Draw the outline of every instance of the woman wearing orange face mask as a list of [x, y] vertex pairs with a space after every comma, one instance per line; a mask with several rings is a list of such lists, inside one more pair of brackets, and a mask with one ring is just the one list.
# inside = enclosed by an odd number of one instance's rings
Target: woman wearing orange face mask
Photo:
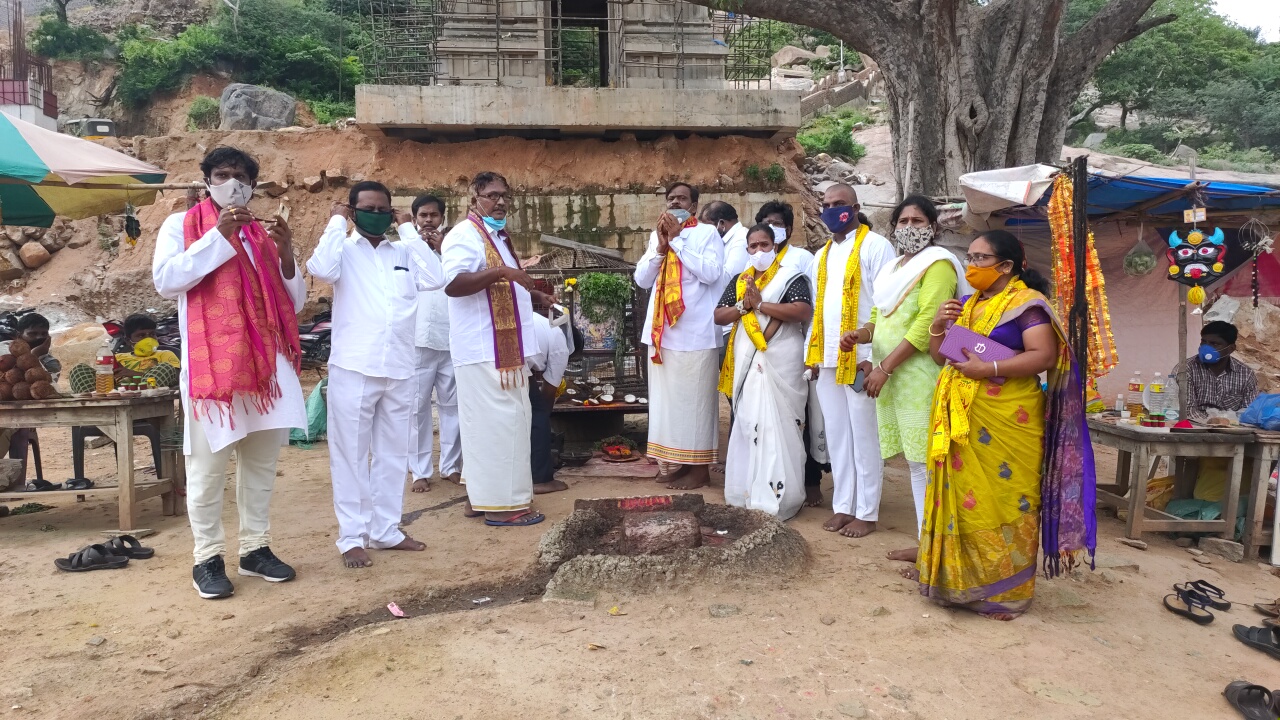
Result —
[[[935, 395], [927, 460], [930, 473], [917, 566], [908, 574], [919, 579], [921, 593], [942, 603], [960, 605], [998, 619], [1013, 619], [1027, 610], [1032, 602], [1040, 540], [1044, 554], [1044, 571], [1050, 578], [1079, 562], [1087, 562], [1096, 546], [1095, 477], [1079, 375], [1063, 329], [1046, 298], [1049, 283], [1037, 272], [1027, 267], [1022, 244], [1008, 232], [997, 230], [981, 234], [968, 248], [966, 278], [976, 291], [962, 301], [949, 301], [941, 307], [930, 329], [930, 354], [943, 368]], [[966, 362], [947, 361], [940, 351], [950, 325], [960, 325], [1016, 352], [1011, 359], [987, 363], [965, 350]], [[1048, 372], [1048, 392], [1041, 390], [1040, 374]]]

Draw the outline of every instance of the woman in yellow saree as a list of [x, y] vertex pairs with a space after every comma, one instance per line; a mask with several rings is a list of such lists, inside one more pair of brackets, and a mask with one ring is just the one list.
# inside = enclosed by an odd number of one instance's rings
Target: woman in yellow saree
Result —
[[[1039, 273], [1027, 268], [1023, 246], [1012, 234], [997, 230], [981, 234], [969, 247], [966, 276], [976, 293], [962, 301], [944, 303], [931, 328], [931, 356], [944, 367], [935, 395], [929, 451], [930, 474], [917, 568], [921, 593], [945, 605], [960, 605], [994, 618], [1010, 620], [1026, 611], [1032, 603], [1039, 547], [1044, 546], [1044, 571], [1049, 578], [1081, 561], [1090, 561], [1096, 545], [1095, 480], [1092, 449], [1084, 420], [1082, 388], [1065, 333], [1045, 296], [1049, 285]], [[965, 362], [948, 361], [940, 354], [944, 335], [952, 322], [1014, 350], [1017, 354], [1008, 360], [986, 363], [965, 350]], [[1039, 374], [1048, 372], [1048, 392], [1041, 388]]]

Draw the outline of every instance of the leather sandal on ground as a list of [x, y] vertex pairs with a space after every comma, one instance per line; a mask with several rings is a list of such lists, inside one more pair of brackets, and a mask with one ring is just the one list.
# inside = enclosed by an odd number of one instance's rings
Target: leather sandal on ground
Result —
[[94, 488], [94, 482], [86, 478], [73, 478], [75, 479], [70, 479], [64, 483], [63, 487], [68, 490], [86, 490]]
[[128, 564], [129, 558], [111, 554], [103, 544], [93, 544], [81, 549], [65, 558], [57, 558], [54, 562], [58, 570], [69, 572], [81, 572], [104, 569], [122, 568]]
[[1224, 689], [1223, 694], [1227, 701], [1248, 720], [1275, 720], [1276, 715], [1272, 709], [1273, 701], [1273, 693], [1264, 687], [1243, 681], [1234, 681]]
[[1203, 580], [1196, 580], [1185, 584], [1174, 586], [1175, 591], [1182, 590], [1188, 590], [1197, 592], [1204, 596], [1207, 600], [1206, 604], [1216, 610], [1223, 611], [1231, 610], [1231, 602], [1225, 600], [1225, 593], [1219, 588]]
[[1253, 607], [1258, 611], [1263, 614], [1273, 618], [1280, 617], [1280, 599], [1278, 599], [1271, 603], [1255, 603]]
[[1276, 635], [1280, 632], [1280, 628], [1252, 627], [1241, 625], [1233, 625], [1233, 635], [1246, 645], [1265, 652], [1275, 658], [1280, 659], [1280, 638]]
[[545, 515], [528, 510], [504, 520], [498, 520], [486, 519], [485, 524], [490, 526], [505, 527], [520, 527], [532, 525], [542, 522], [545, 518]]
[[[1205, 597], [1199, 593], [1179, 589], [1176, 593], [1165, 596], [1163, 603], [1168, 610], [1202, 625], [1206, 625], [1214, 621], [1214, 615], [1206, 609]], [[1177, 598], [1177, 603], [1171, 603], [1169, 598]]]
[[28, 492], [39, 492], [59, 490], [62, 488], [61, 484], [54, 484], [45, 480], [37, 479], [26, 484], [25, 489]]
[[111, 554], [136, 560], [148, 559], [154, 557], [154, 549], [142, 546], [140, 542], [132, 535], [120, 535], [102, 544]]

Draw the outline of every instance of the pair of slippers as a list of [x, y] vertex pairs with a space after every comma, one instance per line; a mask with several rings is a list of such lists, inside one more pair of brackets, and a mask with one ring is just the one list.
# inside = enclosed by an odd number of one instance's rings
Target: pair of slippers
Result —
[[120, 535], [105, 543], [88, 545], [64, 558], [55, 559], [54, 564], [58, 570], [68, 572], [83, 572], [95, 570], [124, 568], [132, 558], [138, 560], [148, 559], [154, 556], [154, 549], [145, 547], [132, 535]]
[[93, 481], [85, 478], [73, 478], [64, 483], [55, 484], [47, 481], [38, 479], [30, 482], [25, 486], [26, 492], [41, 492], [61, 490], [87, 490], [94, 487]]
[[[1175, 593], [1165, 596], [1163, 602], [1167, 609], [1200, 625], [1206, 625], [1212, 622], [1215, 616], [1210, 612], [1209, 608], [1221, 611], [1229, 611], [1232, 604], [1225, 599], [1225, 592], [1204, 580], [1197, 580], [1187, 583], [1174, 585]], [[1176, 602], [1171, 602], [1171, 598], [1176, 598]]]
[[1224, 689], [1223, 694], [1229, 703], [1247, 720], [1275, 720], [1280, 714], [1280, 690], [1269, 690], [1262, 686], [1249, 683], [1245, 681], [1234, 681]]

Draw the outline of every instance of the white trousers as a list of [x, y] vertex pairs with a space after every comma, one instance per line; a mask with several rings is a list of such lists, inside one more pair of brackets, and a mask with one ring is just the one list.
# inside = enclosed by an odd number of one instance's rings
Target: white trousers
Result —
[[925, 498], [928, 481], [928, 464], [908, 461], [909, 472], [917, 520], [916, 526], [918, 538], [923, 525]]
[[493, 362], [481, 362], [456, 367], [463, 452], [464, 480], [469, 500], [474, 510], [488, 512], [503, 512], [527, 509], [531, 506], [533, 493], [531, 442], [532, 409], [528, 390], [529, 370], [520, 370], [519, 377], [503, 379]]
[[855, 393], [850, 386], [836, 384], [836, 369], [824, 367], [820, 371], [815, 384], [822, 411], [834, 485], [833, 492], [833, 512], [852, 515], [857, 519], [872, 522], [877, 521], [883, 482], [883, 462], [880, 451], [875, 400], [862, 393]]
[[386, 548], [397, 544], [405, 538], [398, 526], [402, 513], [414, 394], [412, 378], [401, 380], [368, 376], [330, 365], [328, 392], [328, 437], [334, 506], [339, 526], [338, 548], [341, 553], [357, 547]]
[[455, 377], [450, 352], [418, 347], [415, 374], [416, 399], [413, 411], [413, 434], [410, 441], [409, 470], [414, 479], [433, 477], [433, 437], [432, 392], [434, 388], [439, 421], [440, 461], [439, 472], [442, 477], [461, 471], [461, 450]]
[[227, 466], [233, 451], [236, 456], [236, 501], [239, 518], [239, 555], [243, 556], [270, 544], [269, 506], [276, 476], [276, 465], [286, 430], [267, 430], [249, 433], [245, 437], [215, 453], [211, 449], [201, 422], [193, 422], [188, 416], [186, 425], [190, 438], [191, 453], [185, 456], [187, 484], [187, 512], [194, 540], [194, 563], [199, 564], [215, 556], [225, 554], [225, 536], [222, 518]]

